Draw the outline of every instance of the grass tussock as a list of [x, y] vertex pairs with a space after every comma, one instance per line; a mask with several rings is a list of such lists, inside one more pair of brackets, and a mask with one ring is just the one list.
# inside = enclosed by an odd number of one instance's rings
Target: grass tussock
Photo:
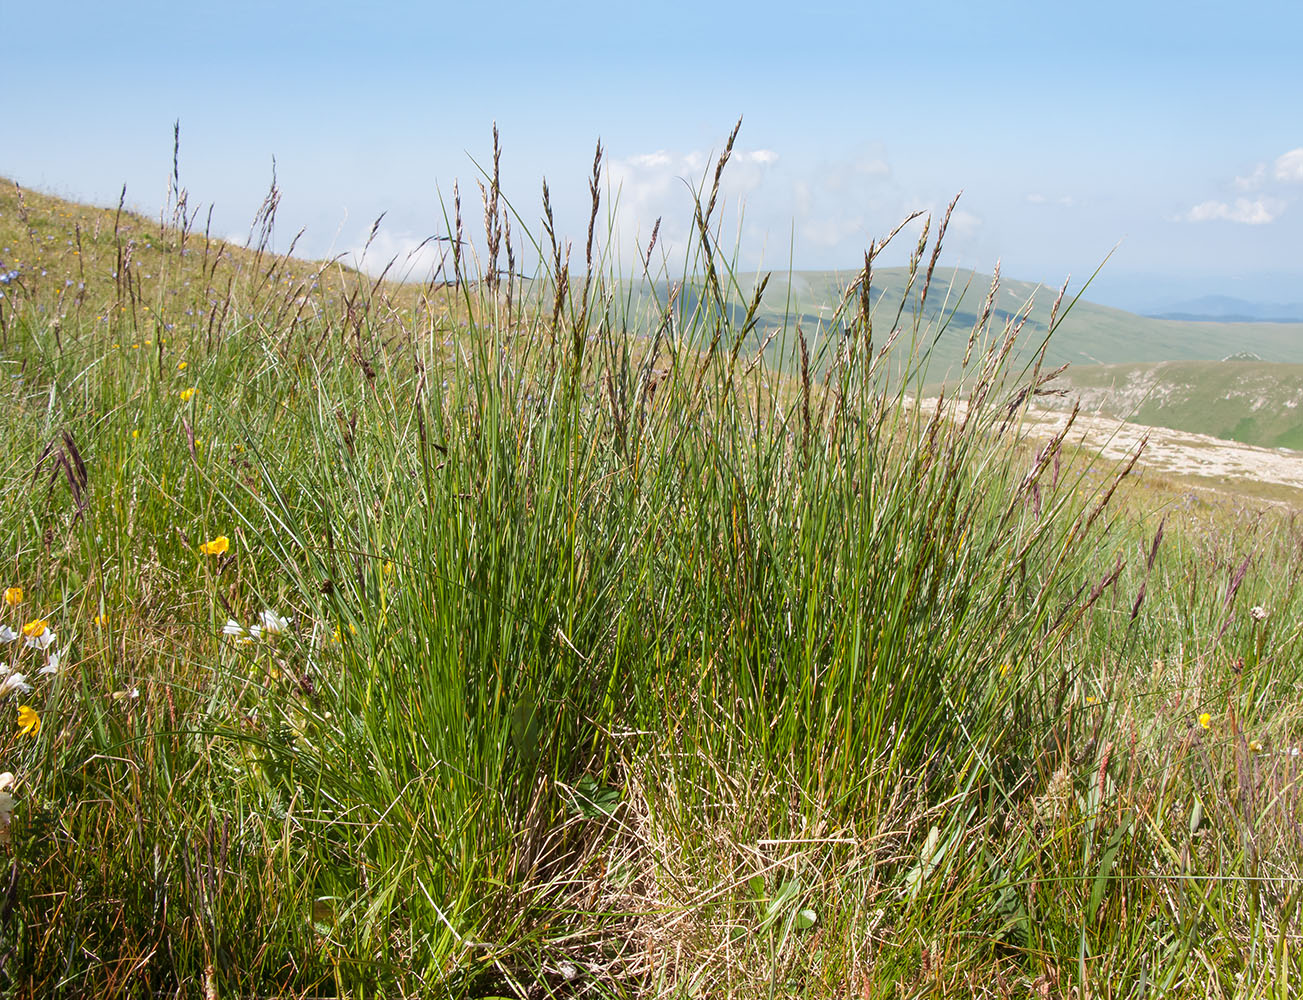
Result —
[[[757, 333], [768, 286], [741, 287], [716, 219], [732, 136], [697, 197], [694, 240], [680, 274], [656, 272], [654, 233], [638, 296], [612, 270], [600, 233], [601, 147], [582, 265], [556, 231], [545, 186], [538, 242], [497, 189], [497, 151], [482, 187], [485, 233], [472, 242], [454, 197], [442, 271], [419, 289], [270, 254], [275, 187], [242, 250], [202, 236], [181, 185], [160, 224], [9, 189], [0, 198], [3, 254], [0, 555], [5, 781], [0, 977], [15, 995], [540, 996], [1284, 996], [1298, 971], [1300, 535], [1292, 517], [1211, 502], [1189, 507], [1163, 488], [1021, 431], [1021, 413], [1054, 383], [1015, 314], [981, 313], [966, 337], [964, 377], [938, 403], [917, 400], [943, 327], [925, 319], [947, 219], [924, 222], [900, 302], [872, 298], [876, 242], [826, 326]], [[1050, 332], [1072, 303], [1054, 302]]]

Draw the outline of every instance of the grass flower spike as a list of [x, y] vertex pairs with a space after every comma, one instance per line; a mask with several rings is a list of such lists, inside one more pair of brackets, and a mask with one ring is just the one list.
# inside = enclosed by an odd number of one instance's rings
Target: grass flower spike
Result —
[[223, 535], [219, 535], [213, 539], [203, 543], [199, 546], [199, 550], [202, 554], [212, 556], [219, 556], [228, 552], [230, 547], [229, 537]]
[[39, 715], [30, 705], [24, 704], [18, 708], [18, 720], [19, 732], [21, 736], [33, 736], [40, 732], [41, 722]]

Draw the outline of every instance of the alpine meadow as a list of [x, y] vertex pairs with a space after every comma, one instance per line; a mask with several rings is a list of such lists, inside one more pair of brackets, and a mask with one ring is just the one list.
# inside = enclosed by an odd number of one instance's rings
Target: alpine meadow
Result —
[[[1289, 998], [1303, 972], [1298, 926], [1303, 868], [1303, 533], [1295, 495], [1269, 499], [1152, 474], [1141, 446], [1120, 461], [1080, 446], [1069, 402], [1055, 431], [1027, 415], [1078, 373], [1070, 324], [1096, 307], [1056, 289], [973, 287], [944, 258], [951, 208], [874, 239], [822, 309], [794, 308], [791, 274], [743, 272], [718, 210], [737, 129], [698, 179], [687, 254], [672, 269], [652, 232], [631, 276], [612, 253], [599, 144], [587, 232], [559, 233], [549, 198], [501, 191], [497, 135], [475, 201], [454, 192], [438, 225], [439, 268], [422, 284], [271, 252], [280, 191], [273, 183], [243, 246], [215, 237], [177, 178], [160, 218], [66, 201], [7, 182], [0, 194], [0, 787], [0, 990], [17, 997], [1173, 997]], [[879, 283], [879, 255], [904, 240], [910, 262]]]

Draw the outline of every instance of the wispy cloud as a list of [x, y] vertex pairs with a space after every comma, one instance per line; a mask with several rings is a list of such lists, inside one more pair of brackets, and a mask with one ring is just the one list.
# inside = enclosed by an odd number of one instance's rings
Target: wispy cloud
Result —
[[388, 277], [397, 280], [428, 281], [443, 261], [445, 244], [406, 233], [390, 233], [382, 230], [377, 233], [368, 246], [358, 246], [346, 250], [343, 255], [344, 262], [376, 277], [388, 267]]
[[1260, 162], [1248, 175], [1238, 176], [1234, 179], [1234, 186], [1239, 190], [1247, 192], [1259, 189], [1265, 180], [1266, 176], [1266, 165]]
[[1236, 198], [1234, 203], [1212, 200], [1206, 201], [1194, 206], [1180, 218], [1184, 221], [1191, 222], [1226, 221], [1250, 225], [1261, 225], [1271, 223], [1283, 209], [1283, 204], [1275, 199], [1267, 198], [1251, 200], [1247, 198]]
[[1026, 195], [1026, 201], [1031, 204], [1038, 205], [1047, 205], [1051, 204], [1063, 207], [1073, 207], [1076, 203], [1075, 198], [1069, 195], [1061, 196], [1052, 198], [1041, 193], [1030, 193]]

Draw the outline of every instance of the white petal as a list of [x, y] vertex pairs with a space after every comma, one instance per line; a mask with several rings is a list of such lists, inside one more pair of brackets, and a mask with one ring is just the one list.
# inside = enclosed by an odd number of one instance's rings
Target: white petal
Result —
[[282, 617], [275, 613], [269, 610], [264, 610], [260, 616], [263, 628], [267, 633], [275, 635], [283, 633], [288, 627], [290, 619], [286, 617]]
[[28, 648], [45, 649], [55, 642], [56, 636], [54, 630], [47, 627], [43, 632], [36, 636], [31, 636], [26, 638], [25, 643]]
[[0, 697], [13, 692], [18, 691], [22, 693], [27, 693], [32, 690], [31, 685], [28, 683], [25, 675], [21, 673], [13, 673], [5, 677], [0, 684]]
[[0, 625], [0, 642], [7, 643], [14, 641], [19, 637], [19, 633], [15, 631], [6, 625]]

